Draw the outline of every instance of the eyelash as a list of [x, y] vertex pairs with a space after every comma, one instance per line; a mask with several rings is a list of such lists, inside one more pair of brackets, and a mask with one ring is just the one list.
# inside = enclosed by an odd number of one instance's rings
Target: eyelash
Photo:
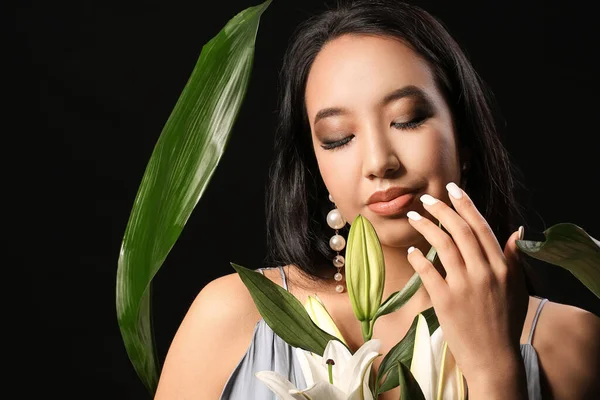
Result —
[[[398, 129], [410, 130], [418, 128], [426, 119], [426, 117], [420, 117], [408, 122], [402, 123], [393, 123], [390, 125]], [[335, 142], [325, 143], [322, 144], [321, 147], [326, 150], [335, 150], [339, 149], [351, 141], [354, 136], [355, 135], [351, 135], [343, 139]]]

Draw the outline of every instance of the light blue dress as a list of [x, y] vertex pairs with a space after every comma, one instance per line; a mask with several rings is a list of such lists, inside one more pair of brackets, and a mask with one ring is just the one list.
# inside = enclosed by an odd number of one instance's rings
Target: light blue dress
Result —
[[[299, 389], [307, 388], [299, 362], [292, 347], [275, 334], [262, 318], [256, 324], [252, 340], [247, 350], [230, 376], [222, 392], [220, 400], [277, 400], [276, 395], [253, 374], [259, 371], [269, 370], [277, 372], [288, 379]], [[526, 373], [528, 390], [530, 400], [542, 400], [541, 393], [538, 358], [537, 353], [531, 343], [540, 312], [547, 299], [542, 299], [536, 311], [527, 343], [520, 345], [521, 354], [523, 359]], [[287, 291], [287, 281], [282, 267], [278, 267], [282, 278], [282, 285]], [[263, 268], [257, 270], [262, 273]]]

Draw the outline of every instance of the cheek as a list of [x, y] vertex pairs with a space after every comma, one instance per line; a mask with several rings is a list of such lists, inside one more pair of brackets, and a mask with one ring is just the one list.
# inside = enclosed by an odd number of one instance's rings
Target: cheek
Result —
[[442, 181], [454, 176], [458, 162], [455, 142], [451, 134], [438, 131], [433, 131], [426, 135], [422, 135], [417, 142], [413, 143], [410, 147], [410, 151], [406, 152], [405, 162], [405, 166], [408, 172], [412, 171], [430, 179], [440, 178]]
[[334, 154], [321, 153], [317, 155], [317, 160], [321, 176], [327, 189], [335, 201], [335, 205], [340, 211], [346, 220], [349, 222], [358, 214], [358, 204], [356, 200], [360, 200], [360, 195], [358, 191], [360, 175], [358, 171], [358, 162], [356, 157], [350, 157]]

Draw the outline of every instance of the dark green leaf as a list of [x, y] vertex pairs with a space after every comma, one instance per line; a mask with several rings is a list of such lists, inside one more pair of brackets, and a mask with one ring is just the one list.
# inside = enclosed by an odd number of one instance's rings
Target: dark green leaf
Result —
[[327, 344], [330, 340], [339, 340], [321, 329], [314, 323], [303, 306], [293, 295], [258, 272], [230, 263], [238, 273], [242, 281], [249, 291], [261, 315], [270, 328], [281, 338], [290, 345], [304, 349], [322, 356]]
[[158, 373], [150, 316], [150, 283], [178, 238], [186, 222], [205, 189], [223, 153], [247, 89], [253, 61], [255, 40], [260, 18], [272, 0], [268, 0], [260, 5], [246, 9], [231, 19], [221, 31], [205, 45], [186, 85], [163, 129], [148, 163], [132, 208], [119, 253], [116, 288], [116, 305], [118, 322], [128, 355], [136, 371], [151, 394], [155, 391]]
[[400, 400], [425, 400], [425, 397], [418, 383], [412, 374], [409, 367], [407, 367], [403, 362], [399, 362], [396, 364], [396, 368], [398, 371], [399, 384], [401, 389], [401, 393]]
[[517, 240], [516, 244], [520, 250], [532, 257], [567, 269], [591, 291], [600, 298], [600, 242], [592, 237], [584, 230], [578, 226], [571, 223], [559, 223], [543, 231], [546, 238], [543, 242], [523, 240]]
[[[394, 312], [403, 306], [416, 292], [422, 285], [421, 279], [417, 273], [415, 273], [401, 291], [396, 292], [391, 295], [382, 303], [377, 312], [374, 319], [375, 320], [381, 316]], [[437, 252], [434, 247], [431, 247], [426, 257], [433, 265], [437, 257]]]
[[[397, 344], [387, 353], [379, 367], [378, 374], [378, 393], [380, 394], [396, 387], [399, 383], [397, 370], [397, 363], [400, 362], [409, 365], [411, 365], [414, 348], [415, 335], [418, 316], [415, 316], [412, 324], [408, 331], [402, 340]], [[439, 322], [432, 306], [428, 309], [420, 313], [427, 319], [430, 336], [439, 326]]]
[[410, 279], [407, 283], [402, 290], [396, 292], [389, 296], [388, 299], [383, 302], [377, 311], [375, 315], [375, 320], [381, 316], [391, 313], [397, 310], [403, 306], [416, 292], [420, 288], [422, 284], [420, 277], [416, 272]]

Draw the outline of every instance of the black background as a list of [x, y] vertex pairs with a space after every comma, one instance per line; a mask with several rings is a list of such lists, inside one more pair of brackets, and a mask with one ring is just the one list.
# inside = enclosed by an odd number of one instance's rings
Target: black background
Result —
[[[19, 386], [21, 398], [52, 393], [64, 398], [149, 398], [126, 356], [115, 315], [115, 278], [119, 248], [136, 192], [154, 145], [205, 44], [238, 12], [259, 2], [244, 0], [203, 3], [199, 1], [95, 2], [19, 2], [13, 9], [7, 75], [8, 112], [6, 136], [18, 142], [5, 148], [6, 175], [21, 211], [6, 213], [16, 221], [12, 233], [16, 239], [17, 267], [27, 275], [20, 283], [6, 285], [20, 293], [16, 303], [26, 306], [18, 315], [28, 323], [12, 330], [28, 343], [16, 349], [19, 367], [12, 367], [27, 383]], [[530, 2], [477, 2], [413, 1], [441, 19], [468, 54], [478, 72], [494, 91], [508, 125], [507, 147], [514, 161], [523, 172], [529, 193], [524, 196], [526, 239], [558, 222], [574, 222], [600, 239], [598, 204], [594, 196], [598, 185], [598, 135], [592, 86], [598, 85], [592, 56], [598, 52], [589, 9]], [[175, 331], [196, 294], [209, 280], [233, 272], [230, 261], [252, 268], [261, 267], [265, 251], [264, 194], [275, 120], [277, 76], [289, 35], [298, 22], [324, 7], [324, 1], [274, 1], [264, 14], [258, 32], [254, 65], [250, 85], [228, 146], [210, 184], [154, 282], [154, 314], [156, 341], [161, 365]], [[568, 273], [551, 265], [538, 266], [538, 294], [555, 301], [582, 307], [600, 315], [599, 301]]]

